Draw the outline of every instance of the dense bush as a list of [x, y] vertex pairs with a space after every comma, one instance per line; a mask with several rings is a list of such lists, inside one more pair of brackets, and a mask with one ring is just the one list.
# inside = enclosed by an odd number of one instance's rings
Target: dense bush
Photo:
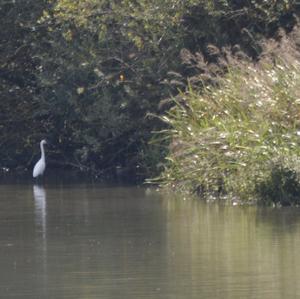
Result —
[[[262, 197], [266, 201], [274, 196], [274, 201], [291, 202], [297, 202], [294, 198], [300, 187], [298, 179], [298, 169], [289, 167], [293, 158], [300, 155], [299, 138], [300, 125], [298, 117], [300, 113], [299, 89], [300, 79], [300, 66], [298, 62], [292, 64], [277, 61], [275, 65], [267, 64], [255, 67], [247, 65], [242, 65], [238, 68], [233, 69], [223, 78], [219, 78], [217, 87], [208, 86], [200, 93], [191, 90], [181, 96], [180, 100], [175, 100], [176, 106], [162, 118], [171, 128], [166, 134], [171, 140], [171, 150], [165, 171], [160, 179], [166, 185], [203, 194], [226, 195], [230, 194], [246, 200]], [[279, 167], [274, 166], [274, 161], [279, 161], [281, 156], [287, 161], [291, 161]], [[277, 188], [283, 189], [276, 198]]]
[[35, 73], [39, 65], [36, 55], [41, 46], [38, 42], [45, 33], [44, 28], [37, 28], [37, 21], [41, 15], [47, 1], [26, 0], [27, 1], [6, 1], [0, 4], [0, 24], [1, 28], [0, 49], [0, 137], [0, 167], [16, 168], [20, 166], [23, 168], [29, 164], [32, 157], [32, 139], [40, 139], [40, 130], [42, 126], [36, 119], [35, 113], [37, 108], [39, 99], [35, 98], [39, 91], [36, 80]]
[[270, 164], [268, 168], [268, 172], [266, 176], [262, 181], [258, 183], [256, 187], [256, 191], [261, 203], [271, 205], [269, 204], [284, 205], [282, 206], [291, 205], [300, 205], [300, 161], [298, 157], [282, 157], [281, 159], [277, 159], [277, 161], [270, 161]]

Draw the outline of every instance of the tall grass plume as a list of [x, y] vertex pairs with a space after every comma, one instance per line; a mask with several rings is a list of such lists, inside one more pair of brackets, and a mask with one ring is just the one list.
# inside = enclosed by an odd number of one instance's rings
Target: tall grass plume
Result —
[[[160, 184], [182, 190], [216, 197], [220, 196], [237, 197], [241, 200], [259, 200], [263, 202], [269, 202], [268, 194], [272, 194], [273, 202], [284, 202], [286, 198], [290, 204], [300, 202], [300, 195], [295, 195], [300, 188], [300, 182], [298, 174], [300, 168], [296, 167], [297, 161], [296, 157], [300, 156], [300, 64], [296, 62], [292, 64], [282, 61], [278, 61], [274, 64], [261, 64], [257, 66], [246, 65], [230, 69], [227, 75], [219, 79], [218, 86], [206, 86], [202, 91], [196, 91], [190, 88], [174, 100], [174, 107], [161, 119], [169, 125], [169, 129], [161, 133], [170, 139], [169, 153], [165, 165], [165, 170], [157, 180]], [[275, 186], [281, 188], [280, 199], [276, 199]], [[290, 187], [287, 181], [295, 185], [293, 196], [289, 194]], [[278, 180], [278, 175], [284, 178]], [[273, 184], [276, 176], [277, 183]]]

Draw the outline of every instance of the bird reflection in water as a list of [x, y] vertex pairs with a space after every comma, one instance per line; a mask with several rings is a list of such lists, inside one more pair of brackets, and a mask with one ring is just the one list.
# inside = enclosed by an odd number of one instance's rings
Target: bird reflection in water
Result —
[[34, 185], [33, 188], [34, 203], [35, 209], [35, 219], [37, 235], [36, 244], [36, 249], [40, 252], [39, 256], [41, 259], [39, 263], [41, 270], [42, 275], [41, 276], [41, 286], [43, 294], [47, 296], [48, 284], [48, 278], [47, 255], [47, 234], [46, 217], [47, 215], [46, 192], [43, 186], [38, 185]]
[[34, 185], [33, 187], [33, 191], [35, 206], [35, 212], [36, 224], [38, 229], [41, 230], [43, 238], [44, 240], [46, 237], [46, 192], [43, 186], [38, 185]]

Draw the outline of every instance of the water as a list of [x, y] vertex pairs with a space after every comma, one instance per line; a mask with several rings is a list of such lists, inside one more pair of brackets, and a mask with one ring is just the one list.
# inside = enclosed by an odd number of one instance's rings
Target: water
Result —
[[28, 185], [0, 185], [0, 298], [77, 298], [130, 299], [181, 299], [200, 298], [229, 299], [252, 298], [259, 299], [300, 298], [300, 286], [298, 282], [300, 275], [300, 209], [280, 209], [228, 206], [204, 203], [196, 200], [185, 200], [157, 194], [143, 188], [121, 187], [106, 187], [95, 185], [35, 186]]

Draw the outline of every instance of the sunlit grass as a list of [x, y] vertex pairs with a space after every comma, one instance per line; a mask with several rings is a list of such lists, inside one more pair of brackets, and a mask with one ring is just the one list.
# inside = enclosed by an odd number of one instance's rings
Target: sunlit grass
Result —
[[[201, 93], [195, 91], [191, 88], [174, 101], [176, 105], [161, 119], [169, 125], [171, 129], [161, 134], [165, 134], [171, 139], [170, 152], [165, 165], [165, 170], [157, 180], [163, 185], [180, 189], [184, 191], [197, 192], [203, 195], [226, 196], [230, 195], [243, 200], [265, 200], [274, 170], [281, 167], [290, 169], [294, 179], [298, 185], [297, 164], [299, 160], [294, 158], [299, 156], [300, 104], [300, 65], [296, 62], [292, 65], [280, 61], [274, 66], [266, 65], [253, 67], [245, 66], [230, 70], [224, 78], [220, 78], [218, 87], [207, 86]], [[282, 176], [289, 173], [280, 172]], [[280, 196], [285, 196], [284, 190]], [[295, 162], [289, 164], [290, 159]]]

